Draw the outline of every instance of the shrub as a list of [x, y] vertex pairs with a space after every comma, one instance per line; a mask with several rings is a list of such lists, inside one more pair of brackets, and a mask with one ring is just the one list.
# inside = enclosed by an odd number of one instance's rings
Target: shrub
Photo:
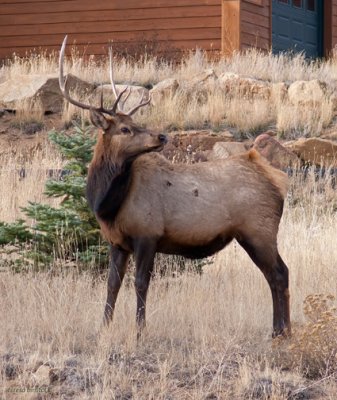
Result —
[[53, 131], [49, 135], [50, 140], [58, 147], [64, 157], [68, 161], [59, 175], [58, 179], [49, 179], [46, 184], [45, 193], [48, 197], [55, 197], [61, 199], [60, 206], [56, 208], [49, 205], [31, 202], [22, 209], [27, 218], [33, 220], [32, 226], [22, 219], [10, 224], [0, 222], [0, 251], [7, 253], [18, 253], [22, 256], [11, 262], [12, 265], [33, 265], [35, 269], [40, 269], [56, 261], [75, 262], [77, 266], [96, 266], [101, 267], [107, 264], [107, 246], [101, 243], [98, 225], [94, 216], [87, 206], [85, 195], [85, 181], [87, 173], [87, 166], [92, 156], [92, 150], [95, 140], [89, 133], [89, 128], [83, 128], [76, 125], [70, 135]]

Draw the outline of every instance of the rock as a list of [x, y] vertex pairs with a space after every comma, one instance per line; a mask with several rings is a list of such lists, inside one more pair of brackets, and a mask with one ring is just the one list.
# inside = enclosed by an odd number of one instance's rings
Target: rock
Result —
[[335, 130], [331, 130], [333, 131], [327, 132], [321, 135], [322, 140], [323, 139], [326, 139], [334, 141], [337, 141], [337, 131]]
[[313, 164], [321, 166], [337, 168], [337, 143], [333, 141], [319, 138], [311, 138], [307, 139], [303, 138], [298, 139], [298, 140], [286, 143], [285, 144], [286, 147], [296, 153], [300, 159], [307, 163]]
[[207, 130], [198, 131], [174, 132], [169, 133], [169, 139], [168, 143], [164, 148], [163, 153], [168, 159], [181, 162], [186, 161], [186, 158], [192, 158], [192, 162], [207, 161], [206, 152], [211, 150], [216, 142], [224, 142], [233, 140], [233, 135], [227, 131], [217, 133], [213, 133]]
[[218, 86], [218, 80], [216, 75], [213, 69], [208, 69], [194, 76], [190, 80], [186, 80], [182, 85], [183, 90], [187, 97], [188, 102], [192, 101], [193, 102], [197, 101], [198, 105], [204, 104], [207, 102], [210, 92], [214, 91]]
[[276, 168], [284, 170], [288, 167], [295, 167], [301, 162], [297, 155], [290, 150], [286, 148], [279, 142], [267, 133], [263, 133], [256, 138], [254, 142], [253, 147], [264, 157]]
[[271, 87], [270, 83], [264, 81], [238, 75], [230, 72], [227, 72], [220, 75], [218, 79], [219, 85], [225, 93], [231, 96], [240, 96], [247, 99], [269, 99], [271, 95]]
[[224, 159], [234, 155], [246, 152], [249, 148], [250, 148], [251, 144], [247, 142], [246, 143], [240, 142], [218, 142], [214, 144], [212, 151], [208, 156], [208, 160]]
[[19, 367], [13, 363], [7, 363], [3, 366], [2, 370], [3, 374], [7, 380], [12, 380], [16, 378], [18, 378], [17, 377], [21, 371]]
[[179, 86], [179, 84], [177, 80], [173, 78], [169, 78], [160, 82], [157, 84], [150, 90], [151, 102], [154, 105], [159, 104], [164, 98], [168, 98], [173, 97], [177, 90]]
[[321, 104], [324, 99], [325, 99], [326, 95], [326, 84], [318, 80], [312, 80], [308, 81], [295, 81], [289, 86], [288, 93], [289, 100], [292, 104], [297, 105], [307, 105], [311, 106], [317, 104]]
[[61, 398], [68, 398], [74, 396], [74, 395], [84, 391], [89, 390], [98, 383], [102, 383], [99, 377], [95, 372], [91, 372], [88, 368], [86, 370], [68, 367], [66, 367], [61, 369], [55, 368], [50, 371], [50, 385], [56, 389], [53, 393], [60, 395]]
[[[123, 106], [123, 110], [126, 112], [138, 105], [144, 93], [143, 102], [149, 98], [149, 91], [145, 88], [141, 86], [129, 85], [116, 85], [117, 92], [119, 93], [127, 88], [131, 89], [130, 95], [126, 98], [129, 90], [126, 91], [119, 104], [123, 104], [123, 99], [126, 99], [125, 103]], [[93, 92], [90, 100], [92, 105], [99, 105], [100, 103], [102, 88], [103, 90], [103, 94], [104, 104], [112, 105], [114, 103], [115, 99], [111, 86], [111, 84], [104, 84], [104, 85], [97, 87]]]
[[[58, 76], [55, 74], [30, 74], [28, 75], [20, 75], [6, 81], [0, 85], [0, 107], [7, 109], [17, 109], [26, 101], [37, 102], [41, 104], [43, 112], [58, 112], [62, 111], [64, 99], [59, 88]], [[68, 86], [72, 93], [78, 93], [80, 98], [86, 97], [94, 91], [95, 86], [80, 79], [68, 73]]]
[[213, 69], [207, 69], [200, 73], [199, 73], [193, 77], [189, 82], [188, 80], [188, 84], [192, 90], [208, 89], [213, 88], [216, 83], [218, 79]]

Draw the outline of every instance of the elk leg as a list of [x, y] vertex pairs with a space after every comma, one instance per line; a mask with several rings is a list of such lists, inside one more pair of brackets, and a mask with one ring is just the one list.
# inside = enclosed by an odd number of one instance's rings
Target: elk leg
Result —
[[137, 300], [136, 320], [137, 324], [137, 339], [139, 339], [144, 328], [146, 323], [145, 317], [146, 309], [146, 301], [148, 289], [153, 270], [156, 246], [154, 242], [147, 240], [145, 241], [138, 241], [135, 247], [136, 269], [135, 287]]
[[104, 324], [107, 325], [111, 322], [116, 301], [125, 273], [129, 256], [129, 253], [124, 250], [112, 245], [110, 247], [110, 267], [108, 280], [107, 297], [105, 309], [104, 314]]
[[271, 291], [273, 303], [273, 338], [280, 335], [285, 336], [290, 335], [291, 331], [289, 300], [289, 282], [288, 269], [279, 254], [276, 245], [271, 247], [270, 246], [253, 244], [253, 241], [239, 240], [239, 244], [244, 248], [250, 257], [264, 275], [269, 285]]
[[290, 301], [289, 284], [289, 271], [288, 269], [278, 252], [277, 257], [277, 276], [282, 278], [278, 280], [282, 282], [278, 285], [279, 291], [278, 295], [281, 300], [282, 304], [282, 309], [283, 313], [282, 315], [284, 322], [284, 336], [291, 336], [290, 308], [290, 304], [289, 299]]

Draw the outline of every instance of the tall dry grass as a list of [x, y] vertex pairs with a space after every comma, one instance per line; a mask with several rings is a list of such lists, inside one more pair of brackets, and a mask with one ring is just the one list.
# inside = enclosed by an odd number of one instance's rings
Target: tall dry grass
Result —
[[[296, 342], [287, 341], [276, 344], [271, 341], [272, 311], [270, 291], [262, 275], [238, 244], [233, 243], [211, 260], [201, 276], [189, 273], [174, 277], [154, 277], [149, 291], [147, 320], [148, 324], [143, 340], [137, 344], [135, 325], [135, 297], [132, 275], [128, 276], [120, 292], [112, 326], [105, 331], [101, 326], [106, 290], [106, 277], [98, 278], [70, 271], [56, 276], [47, 273], [16, 275], [6, 272], [0, 272], [0, 308], [2, 312], [0, 354], [2, 371], [1, 394], [5, 399], [18, 398], [12, 391], [16, 388], [44, 388], [49, 391], [44, 398], [65, 396], [82, 399], [115, 399], [119, 398], [150, 399], [288, 399], [292, 398], [333, 399], [337, 392], [336, 383], [323, 362], [313, 381], [307, 381], [306, 372], [313, 361]], [[328, 178], [319, 182], [315, 180], [314, 172], [310, 171], [305, 181], [300, 175], [293, 178], [279, 233], [280, 252], [290, 270], [291, 306], [294, 335], [307, 323], [302, 304], [307, 296], [314, 293], [336, 294], [337, 234], [337, 195]], [[1, 219], [10, 220], [19, 213], [19, 198], [43, 200], [43, 186], [33, 186], [40, 176], [37, 168], [32, 173], [30, 181], [10, 179], [2, 169], [0, 177], [9, 190], [2, 196]], [[309, 335], [309, 330], [304, 336], [310, 346], [321, 342]], [[40, 166], [44, 159], [37, 156], [33, 166]], [[290, 345], [298, 346], [290, 351]]]
[[[337, 195], [328, 179], [316, 181], [314, 171], [310, 171], [305, 182], [300, 175], [293, 178], [279, 233], [280, 252], [290, 270], [291, 308], [295, 338], [300, 337], [301, 341], [289, 339], [278, 343], [271, 340], [272, 312], [270, 291], [262, 275], [242, 249], [234, 242], [209, 262], [201, 276], [189, 273], [176, 276], [155, 276], [151, 284], [148, 301], [147, 329], [141, 342], [136, 343], [135, 320], [135, 297], [132, 274], [127, 277], [120, 293], [112, 326], [105, 330], [101, 325], [106, 289], [106, 278], [70, 271], [61, 273], [15, 274], [2, 270], [0, 274], [0, 308], [2, 312], [0, 328], [0, 397], [7, 399], [27, 398], [130, 399], [335, 399], [337, 392], [333, 329], [337, 326], [337, 316], [332, 312], [331, 322], [321, 315], [323, 330], [308, 324], [303, 302], [311, 294], [335, 295], [337, 291], [336, 271], [337, 255]], [[331, 122], [333, 111], [329, 98], [324, 106], [299, 112], [276, 98], [269, 101], [228, 98], [215, 88], [200, 100], [181, 90], [154, 108], [143, 109], [137, 116], [137, 121], [163, 129], [174, 129], [209, 126], [215, 129], [230, 127], [249, 134], [265, 127], [276, 125], [295, 136], [301, 133], [312, 134]], [[175, 77], [181, 82], [210, 67], [218, 74], [228, 71], [274, 82], [301, 79], [320, 79], [333, 87], [337, 72], [335, 58], [325, 62], [308, 63], [302, 56], [275, 56], [254, 51], [236, 55], [232, 58], [215, 61], [207, 60], [201, 51], [189, 56], [179, 65], [145, 59], [135, 63], [115, 60], [116, 81], [152, 85], [167, 77]], [[61, 168], [62, 160], [47, 146], [42, 154], [37, 152], [30, 163], [14, 155], [1, 160], [0, 184], [3, 189], [0, 201], [0, 220], [10, 222], [21, 216], [20, 206], [25, 206], [28, 201], [53, 201], [43, 195], [46, 169]], [[49, 73], [57, 71], [56, 55], [42, 55], [24, 60], [16, 58], [0, 70], [0, 81], [26, 73]], [[65, 69], [91, 82], [108, 81], [107, 64], [93, 59], [87, 60], [74, 53]], [[64, 112], [64, 121], [70, 121], [75, 110], [68, 107]], [[327, 328], [331, 339], [327, 347], [323, 336]], [[23, 179], [18, 172], [23, 167], [28, 175]], [[41, 394], [28, 389], [45, 389]], [[312, 348], [315, 352], [317, 363], [311, 356]]]
[[27, 160], [27, 155], [23, 157], [19, 154], [14, 154], [10, 151], [0, 156], [0, 186], [3, 190], [0, 199], [0, 221], [11, 222], [24, 217], [20, 207], [26, 207], [29, 201], [36, 202], [48, 202], [56, 206], [58, 199], [49, 199], [44, 194], [45, 184], [49, 174], [52, 174], [61, 168], [64, 163], [59, 154], [50, 146], [46, 145], [42, 150], [33, 150], [32, 158]]
[[[145, 55], [138, 60], [114, 58], [114, 75], [116, 83], [138, 84], [149, 88], [166, 78], [174, 78], [179, 81], [181, 90], [172, 98], [167, 99], [158, 106], [144, 111], [144, 117], [137, 118], [141, 122], [146, 121], [148, 125], [159, 126], [163, 129], [189, 129], [210, 128], [215, 130], [229, 128], [242, 132], [249, 136], [269, 127], [274, 128], [290, 138], [301, 136], [317, 136], [321, 130], [333, 122], [335, 111], [334, 93], [336, 89], [337, 67], [336, 56], [324, 61], [307, 61], [302, 54], [293, 55], [287, 54], [274, 55], [253, 49], [243, 53], [235, 53], [232, 58], [210, 59], [200, 50], [186, 55], [181, 62], [176, 64]], [[305, 80], [318, 79], [327, 85], [327, 99], [321, 104], [314, 104], [305, 107], [291, 105], [285, 100], [280, 100], [276, 95], [265, 101], [258, 98], [249, 101], [239, 96], [230, 99], [221, 89], [210, 86], [206, 91], [205, 100], [201, 102], [193, 91], [188, 90], [188, 81], [207, 69], [213, 69], [218, 77], [225, 72], [237, 73], [241, 76], [264, 80], [271, 83], [284, 82], [289, 84], [297, 80]], [[49, 55], [43, 53], [25, 58], [15, 57], [0, 69], [0, 82], [9, 79], [15, 79], [23, 74], [58, 74], [57, 53]], [[81, 54], [74, 48], [65, 63], [65, 71], [97, 85], [109, 82], [109, 68], [107, 60], [97, 59]], [[72, 107], [66, 107], [62, 117], [67, 124], [79, 111]], [[81, 113], [80, 118], [87, 118], [87, 113]], [[17, 104], [24, 110], [29, 106]], [[86, 99], [89, 104], [92, 99]]]

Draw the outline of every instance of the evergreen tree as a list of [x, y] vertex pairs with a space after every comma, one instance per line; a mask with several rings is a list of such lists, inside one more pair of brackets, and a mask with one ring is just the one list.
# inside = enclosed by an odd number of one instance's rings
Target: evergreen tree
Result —
[[49, 138], [59, 149], [64, 158], [68, 161], [61, 172], [61, 179], [49, 179], [46, 184], [45, 193], [50, 197], [62, 198], [59, 208], [44, 204], [29, 202], [28, 206], [22, 209], [26, 217], [34, 221], [33, 226], [29, 226], [22, 218], [11, 224], [0, 222], [0, 251], [8, 253], [15, 252], [23, 256], [16, 263], [30, 262], [36, 267], [46, 266], [56, 260], [75, 261], [85, 266], [94, 265], [100, 267], [107, 264], [107, 246], [100, 241], [99, 227], [93, 214], [88, 208], [85, 196], [85, 182], [87, 174], [87, 168], [92, 156], [92, 149], [96, 141], [89, 135], [89, 128], [85, 128], [75, 125], [74, 130], [71, 134], [61, 133], [54, 131], [50, 132]]

